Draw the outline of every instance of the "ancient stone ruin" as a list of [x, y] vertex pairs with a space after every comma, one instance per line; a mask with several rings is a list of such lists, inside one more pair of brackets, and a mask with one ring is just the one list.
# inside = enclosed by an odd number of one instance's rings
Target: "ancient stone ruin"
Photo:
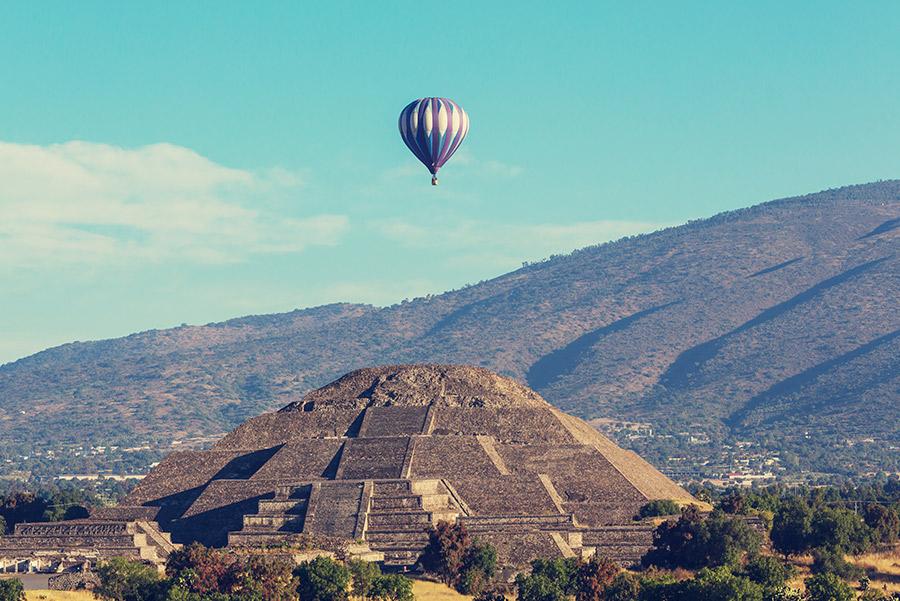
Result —
[[639, 558], [649, 546], [652, 526], [632, 521], [640, 506], [653, 499], [693, 500], [690, 495], [632, 452], [621, 449], [583, 421], [560, 412], [527, 387], [483, 369], [463, 366], [409, 365], [357, 370], [277, 411], [252, 418], [205, 451], [174, 452], [161, 462], [118, 507], [98, 510], [87, 520], [49, 524], [19, 524], [14, 534], [0, 539], [0, 568], [28, 561], [59, 562], [65, 554], [80, 560], [119, 554], [159, 562], [179, 543], [244, 546], [278, 545], [307, 537], [349, 541], [383, 555], [385, 565], [412, 566], [428, 539], [427, 529], [440, 520], [461, 521], [475, 536], [491, 541], [505, 564], [522, 565], [536, 557], [602, 554], [627, 564]]

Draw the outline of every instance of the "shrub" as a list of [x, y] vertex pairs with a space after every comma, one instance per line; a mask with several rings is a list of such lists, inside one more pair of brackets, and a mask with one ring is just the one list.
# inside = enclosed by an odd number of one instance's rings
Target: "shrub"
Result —
[[344, 601], [349, 598], [348, 589], [350, 582], [350, 571], [346, 566], [328, 557], [321, 556], [309, 561], [301, 563], [294, 572], [299, 579], [298, 592], [302, 601]]
[[681, 512], [679, 505], [673, 500], [652, 500], [641, 507], [639, 511], [639, 517], [644, 518], [677, 515]]
[[496, 590], [485, 590], [475, 597], [473, 601], [506, 601], [506, 597], [503, 592]]
[[861, 578], [864, 574], [864, 570], [848, 562], [842, 552], [827, 548], [813, 550], [813, 557], [814, 560], [810, 570], [815, 574], [830, 573], [849, 580]]
[[155, 568], [143, 563], [135, 562], [120, 558], [114, 558], [98, 566], [97, 574], [101, 583], [93, 590], [97, 596], [114, 601], [154, 601], [163, 595], [164, 584]]
[[771, 556], [756, 555], [749, 560], [745, 568], [745, 573], [752, 581], [762, 585], [764, 589], [771, 591], [783, 588], [785, 584], [793, 574], [794, 570], [793, 567], [786, 564], [775, 557]]
[[834, 574], [828, 573], [822, 573], [807, 579], [805, 582], [809, 601], [853, 601], [855, 597], [853, 590], [850, 586]]
[[374, 580], [370, 588], [368, 598], [380, 601], [413, 601], [414, 597], [411, 580], [399, 574], [390, 574], [388, 575], [380, 575]]
[[858, 597], [858, 601], [895, 601], [900, 598], [900, 594], [895, 593], [894, 595], [876, 590], [872, 589], [866, 590]]
[[26, 596], [23, 584], [21, 580], [15, 578], [11, 579], [0, 580], [0, 601], [26, 601]]
[[804, 601], [805, 597], [801, 591], [786, 586], [782, 586], [777, 589], [764, 591], [764, 597], [765, 601]]
[[763, 587], [747, 578], [732, 573], [730, 568], [724, 566], [714, 569], [705, 568], [698, 573], [694, 580], [688, 581], [684, 588], [687, 599], [709, 601], [763, 601]]
[[685, 580], [679, 580], [671, 573], [662, 573], [652, 568], [644, 573], [640, 579], [640, 593], [638, 598], [642, 601], [690, 601], [687, 596], [687, 587], [689, 582]]
[[604, 601], [634, 601], [638, 599], [641, 589], [640, 580], [635, 576], [627, 572], [620, 572], [614, 579], [604, 592]]
[[351, 592], [354, 597], [363, 598], [368, 596], [373, 584], [382, 574], [378, 565], [374, 563], [362, 560], [355, 559], [348, 562], [347, 566], [351, 576]]

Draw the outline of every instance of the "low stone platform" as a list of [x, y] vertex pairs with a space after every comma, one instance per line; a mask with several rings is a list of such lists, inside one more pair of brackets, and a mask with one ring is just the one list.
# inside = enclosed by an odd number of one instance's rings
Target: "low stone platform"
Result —
[[160, 565], [177, 546], [171, 542], [168, 533], [162, 532], [154, 522], [90, 519], [59, 522], [27, 523], [16, 524], [13, 534], [0, 537], [0, 572], [60, 572], [93, 565], [102, 560], [117, 557], [123, 557]]

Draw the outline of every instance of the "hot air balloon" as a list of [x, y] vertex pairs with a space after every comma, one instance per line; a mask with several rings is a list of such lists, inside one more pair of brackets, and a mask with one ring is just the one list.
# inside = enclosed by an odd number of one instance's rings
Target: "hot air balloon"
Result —
[[437, 172], [456, 151], [467, 134], [469, 127], [469, 120], [465, 110], [450, 99], [437, 97], [426, 97], [413, 101], [404, 108], [399, 117], [399, 128], [402, 139], [415, 156], [427, 167], [432, 175], [432, 185], [438, 185]]

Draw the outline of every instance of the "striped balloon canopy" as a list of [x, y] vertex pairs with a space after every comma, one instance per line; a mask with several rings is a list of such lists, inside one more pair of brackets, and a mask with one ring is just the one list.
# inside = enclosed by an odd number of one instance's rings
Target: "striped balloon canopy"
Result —
[[432, 185], [437, 185], [438, 181], [436, 175], [438, 171], [455, 152], [463, 141], [469, 129], [469, 120], [465, 110], [450, 99], [437, 97], [427, 97], [413, 101], [404, 108], [399, 117], [399, 128], [402, 139], [415, 156], [427, 167], [432, 175]]

